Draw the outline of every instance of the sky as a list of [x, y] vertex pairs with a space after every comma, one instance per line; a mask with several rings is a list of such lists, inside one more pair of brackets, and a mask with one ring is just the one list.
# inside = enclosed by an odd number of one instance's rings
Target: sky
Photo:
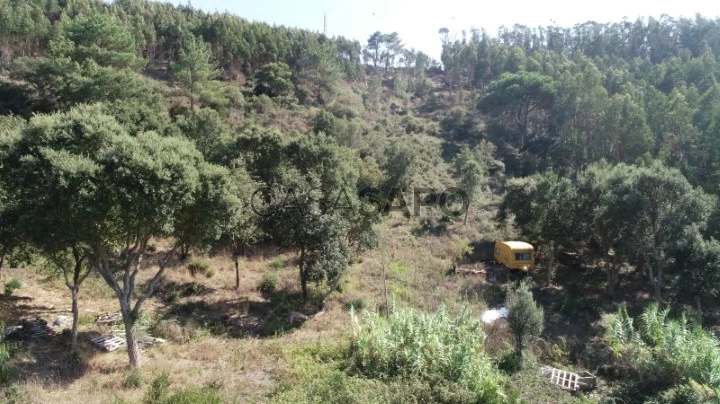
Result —
[[[707, 18], [717, 18], [720, 14], [720, 2], [709, 0], [661, 0], [638, 2], [624, 0], [606, 0], [571, 3], [565, 2], [518, 0], [513, 1], [501, 0], [488, 1], [454, 0], [426, 1], [396, 0], [366, 0], [362, 1], [320, 0], [297, 1], [293, 0], [196, 0], [191, 6], [207, 11], [228, 12], [250, 20], [307, 29], [319, 32], [323, 32], [323, 16], [327, 15], [327, 33], [331, 36], [341, 36], [359, 40], [363, 45], [371, 33], [378, 31], [385, 33], [397, 31], [406, 47], [422, 51], [439, 60], [441, 49], [439, 29], [445, 27], [459, 37], [462, 30], [484, 27], [493, 37], [502, 25], [510, 27], [516, 23], [532, 27], [551, 25], [570, 27], [576, 24], [592, 20], [600, 23], [621, 21], [625, 17], [634, 20], [638, 17], [660, 17], [663, 13], [675, 17], [693, 17], [698, 13]], [[187, 4], [188, 0], [172, 0], [176, 4]]]

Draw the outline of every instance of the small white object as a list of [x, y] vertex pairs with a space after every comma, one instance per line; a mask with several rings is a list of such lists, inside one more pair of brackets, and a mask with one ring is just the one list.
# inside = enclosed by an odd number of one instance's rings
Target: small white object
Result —
[[508, 313], [507, 309], [504, 307], [499, 307], [501, 308], [488, 310], [483, 313], [481, 317], [482, 321], [487, 324], [491, 324], [498, 319], [507, 317]]
[[56, 320], [54, 321], [53, 325], [57, 327], [63, 327], [67, 325], [68, 324], [70, 320], [68, 316], [66, 316], [60, 315], [62, 316], [58, 316]]

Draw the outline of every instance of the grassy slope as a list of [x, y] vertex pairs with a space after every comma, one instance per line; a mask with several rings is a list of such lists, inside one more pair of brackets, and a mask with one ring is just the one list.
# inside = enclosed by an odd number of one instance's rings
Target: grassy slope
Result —
[[[387, 269], [387, 286], [390, 297], [399, 304], [433, 311], [442, 305], [455, 312], [467, 304], [478, 315], [487, 307], [486, 301], [496, 302], [513, 280], [500, 274], [457, 276], [446, 273], [451, 267], [450, 244], [461, 236], [474, 240], [513, 237], [513, 229], [498, 230], [492, 220], [498, 196], [488, 193], [484, 199], [485, 207], [473, 209], [467, 225], [439, 220], [438, 212], [424, 212], [424, 217], [435, 215], [428, 227], [421, 228], [419, 218], [407, 219], [395, 213], [380, 223], [381, 247], [360, 257], [345, 276], [341, 293], [331, 294], [326, 313], [301, 324], [288, 324], [288, 311], [317, 312], [317, 301], [301, 305], [294, 253], [278, 251], [271, 247], [259, 247], [242, 266], [241, 290], [234, 290], [234, 272], [229, 257], [221, 254], [212, 258], [213, 278], [191, 277], [182, 262], [168, 273], [166, 285], [146, 305], [146, 316], [155, 333], [171, 341], [143, 352], [145, 383], [167, 370], [171, 376], [171, 388], [211, 386], [219, 389], [229, 402], [302, 402], [324, 397], [347, 402], [378, 402], [410, 400], [404, 394], [423, 388], [409, 384], [385, 383], [348, 376], [341, 355], [351, 330], [347, 305], [361, 303], [365, 308], [384, 307], [383, 262]], [[138, 402], [146, 388], [123, 388], [127, 359], [124, 350], [101, 354], [88, 343], [92, 334], [102, 331], [91, 320], [99, 313], [116, 310], [117, 302], [100, 278], [90, 278], [81, 291], [80, 309], [83, 316], [80, 340], [82, 351], [79, 363], [69, 363], [60, 346], [44, 343], [26, 344], [14, 361], [19, 371], [19, 383], [33, 402], [68, 402], [105, 403], [116, 397]], [[620, 302], [608, 302], [602, 291], [603, 274], [592, 271], [582, 274], [561, 270], [555, 288], [535, 288], [536, 297], [544, 306], [547, 319], [546, 333], [536, 353], [542, 362], [570, 368], [597, 370], [605, 354], [601, 338], [604, 332], [603, 313], [614, 311]], [[62, 283], [30, 270], [4, 270], [3, 282], [15, 276], [25, 284], [12, 299], [0, 297], [0, 318], [11, 325], [21, 317], [37, 315], [51, 321], [69, 308], [69, 296]], [[364, 148], [400, 136], [420, 142], [430, 151], [426, 167], [415, 180], [418, 185], [443, 189], [454, 184], [447, 158], [440, 150], [456, 147], [435, 136], [403, 134], [399, 117], [388, 112], [389, 99], [375, 112], [363, 111], [362, 121], [382, 136], [365, 136], [361, 141]], [[528, 402], [571, 402], [577, 398], [549, 386], [531, 370], [509, 376], [509, 386]], [[236, 127], [249, 120], [290, 131], [307, 129], [314, 109], [274, 107], [268, 111], [237, 117]], [[508, 331], [501, 324], [488, 327], [487, 351], [498, 357], [510, 348]], [[255, 289], [265, 272], [275, 272], [279, 280], [276, 292], [264, 296]], [[410, 101], [409, 107], [427, 128], [436, 128], [438, 116], [420, 114], [419, 106]], [[642, 303], [648, 296], [641, 291], [622, 290], [629, 302]], [[347, 90], [348, 103], [358, 103], [358, 90]], [[279, 270], [270, 265], [279, 259], [284, 263]], [[322, 288], [315, 288], [316, 297], [323, 293]], [[464, 96], [470, 106], [473, 97]], [[610, 391], [601, 385], [600, 393]], [[468, 263], [479, 268], [482, 264]]]

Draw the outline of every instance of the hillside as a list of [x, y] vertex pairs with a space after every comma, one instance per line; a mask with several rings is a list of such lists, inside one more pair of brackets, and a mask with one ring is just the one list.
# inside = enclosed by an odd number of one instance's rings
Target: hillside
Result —
[[[0, 397], [10, 402], [282, 402], [712, 402], [720, 397], [720, 308], [717, 303], [720, 292], [720, 86], [720, 20], [663, 18], [602, 24], [589, 22], [572, 27], [504, 28], [496, 35], [478, 29], [458, 35], [439, 30], [440, 62], [405, 47], [396, 33], [369, 33], [366, 42], [248, 21], [237, 16], [139, 0], [0, 1], [0, 284], [0, 329], [37, 316], [51, 324], [60, 316], [68, 317], [55, 339], [35, 339], [16, 331], [0, 342]], [[494, 240], [527, 240], [535, 249], [533, 270], [518, 274], [491, 262]], [[596, 375], [597, 386], [574, 394], [555, 387], [538, 373], [542, 364]], [[98, 349], [90, 339], [113, 332], [126, 346], [109, 353]], [[486, 309], [511, 306], [510, 318], [487, 324], [479, 320]], [[95, 323], [107, 311], [122, 317], [114, 326]], [[145, 347], [148, 336], [162, 338], [165, 342]]]

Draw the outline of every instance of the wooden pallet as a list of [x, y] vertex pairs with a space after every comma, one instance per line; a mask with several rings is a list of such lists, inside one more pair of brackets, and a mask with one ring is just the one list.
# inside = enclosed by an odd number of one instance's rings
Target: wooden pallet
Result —
[[125, 340], [114, 335], [110, 334], [111, 335], [104, 335], [92, 338], [91, 341], [100, 347], [104, 349], [109, 352], [111, 352], [118, 349], [126, 344]]
[[576, 373], [547, 366], [543, 366], [541, 369], [541, 374], [546, 377], [549, 377], [550, 382], [565, 390], [572, 391], [577, 391], [584, 388], [592, 387], [595, 383], [595, 377], [591, 374], [587, 372], [583, 372], [583, 375]]
[[116, 324], [122, 322], [122, 317], [120, 313], [108, 313], [110, 312], [102, 314], [101, 315], [97, 317], [96, 322], [98, 324], [102, 324], [111, 325]]

